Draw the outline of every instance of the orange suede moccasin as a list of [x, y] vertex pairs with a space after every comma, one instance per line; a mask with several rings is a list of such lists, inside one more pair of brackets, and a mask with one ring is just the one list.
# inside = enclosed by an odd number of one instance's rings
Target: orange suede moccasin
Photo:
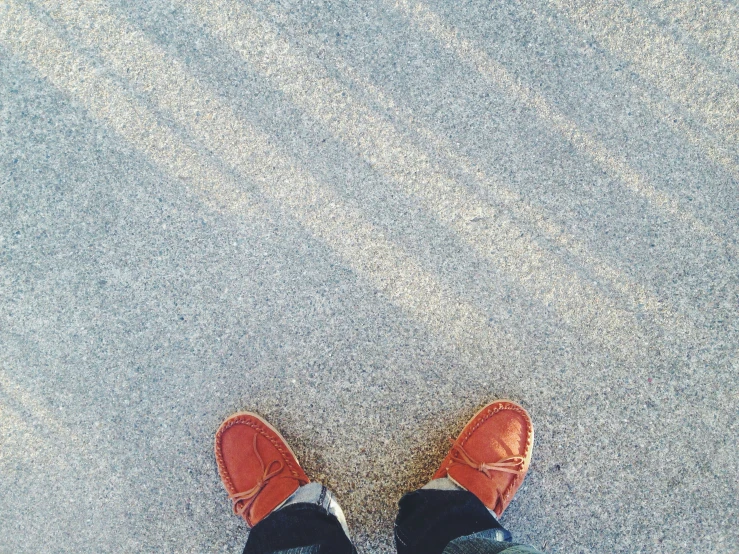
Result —
[[300, 466], [295, 455], [279, 432], [257, 415], [240, 411], [224, 421], [215, 435], [215, 454], [220, 476], [232, 502], [234, 513], [244, 518], [251, 528], [281, 505], [301, 486], [310, 482], [304, 471]]
[[448, 477], [480, 499], [488, 508], [500, 516], [507, 507], [523, 481], [530, 463], [533, 444], [533, 427], [530, 417], [524, 408], [510, 401], [501, 400], [491, 403], [476, 414], [465, 427], [457, 439], [451, 441], [453, 446], [436, 473], [434, 479]]

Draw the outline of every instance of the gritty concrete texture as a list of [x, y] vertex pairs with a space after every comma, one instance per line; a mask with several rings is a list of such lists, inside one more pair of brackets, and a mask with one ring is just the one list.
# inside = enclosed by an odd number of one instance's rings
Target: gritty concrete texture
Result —
[[369, 2], [191, 0], [2, 0], [0, 18], [0, 552], [240, 552], [247, 530], [232, 514], [211, 453], [214, 433], [222, 419], [240, 408], [261, 413], [284, 433], [311, 476], [336, 491], [361, 552], [391, 552], [394, 506], [402, 494], [423, 484], [443, 457], [447, 442], [479, 407], [494, 398], [509, 397], [529, 408], [537, 429], [532, 469], [503, 520], [517, 539], [551, 552], [739, 552], [738, 384], [739, 292], [739, 10], [735, 2], [636, 1], [621, 5], [602, 0]]

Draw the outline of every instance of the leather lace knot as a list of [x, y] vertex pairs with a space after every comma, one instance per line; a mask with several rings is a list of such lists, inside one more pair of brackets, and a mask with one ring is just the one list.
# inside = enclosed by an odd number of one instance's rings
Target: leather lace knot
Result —
[[[280, 473], [284, 467], [283, 462], [278, 460], [272, 460], [266, 467], [260, 454], [257, 447], [257, 442], [258, 434], [255, 434], [253, 444], [254, 452], [259, 462], [263, 472], [254, 487], [246, 491], [232, 494], [228, 496], [232, 500], [234, 514], [244, 517], [248, 512], [256, 500], [258, 494], [262, 491], [269, 481]], [[277, 464], [276, 469], [272, 470], [273, 464]]]
[[491, 471], [503, 472], [513, 474], [522, 474], [525, 461], [524, 457], [520, 456], [513, 456], [502, 458], [495, 462], [479, 462], [469, 455], [459, 442], [449, 438], [453, 446], [452, 451], [452, 463], [456, 463], [466, 465], [484, 474], [489, 478], [492, 478]]

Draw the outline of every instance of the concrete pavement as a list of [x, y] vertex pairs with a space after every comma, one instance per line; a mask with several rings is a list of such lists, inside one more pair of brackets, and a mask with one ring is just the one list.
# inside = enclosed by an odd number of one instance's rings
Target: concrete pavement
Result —
[[287, 437], [310, 476], [335, 490], [361, 552], [391, 552], [394, 506], [402, 494], [425, 483], [446, 452], [447, 441], [481, 405], [495, 398], [514, 398], [530, 411], [537, 431], [531, 473], [502, 520], [516, 538], [550, 552], [739, 552], [737, 451], [739, 295], [739, 126], [739, 12], [733, 3], [579, 2], [323, 2], [8, 0], [0, 6], [0, 495], [0, 552], [240, 552], [247, 530], [232, 514], [212, 457], [213, 434], [224, 417], [241, 408], [263, 414]]

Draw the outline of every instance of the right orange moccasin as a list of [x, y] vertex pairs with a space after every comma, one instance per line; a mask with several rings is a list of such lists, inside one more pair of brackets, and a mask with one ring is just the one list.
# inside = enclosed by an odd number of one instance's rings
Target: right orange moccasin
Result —
[[534, 431], [530, 417], [524, 408], [511, 401], [500, 400], [492, 403], [482, 409], [469, 421], [456, 440], [452, 441], [453, 446], [433, 478], [449, 477], [460, 486], [472, 493], [499, 516], [504, 512], [523, 481], [529, 467], [532, 453]]

